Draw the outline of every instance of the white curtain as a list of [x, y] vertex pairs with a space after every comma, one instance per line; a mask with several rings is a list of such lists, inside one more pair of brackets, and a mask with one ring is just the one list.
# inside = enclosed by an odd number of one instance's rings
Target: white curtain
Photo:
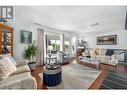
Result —
[[36, 59], [37, 63], [37, 66], [42, 65], [43, 65], [44, 61], [44, 30], [42, 29], [37, 29], [37, 47], [38, 49], [36, 58], [37, 60]]

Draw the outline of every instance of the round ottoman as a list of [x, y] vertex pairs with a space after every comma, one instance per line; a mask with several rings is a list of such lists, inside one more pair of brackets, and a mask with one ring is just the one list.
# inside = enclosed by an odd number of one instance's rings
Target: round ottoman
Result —
[[44, 66], [43, 73], [43, 83], [48, 86], [55, 86], [59, 84], [60, 82], [61, 84], [62, 76], [62, 68], [61, 67], [54, 69], [48, 69], [45, 67]]

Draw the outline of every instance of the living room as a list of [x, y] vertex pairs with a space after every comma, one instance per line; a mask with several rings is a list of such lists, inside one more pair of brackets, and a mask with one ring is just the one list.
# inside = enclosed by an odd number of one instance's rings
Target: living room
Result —
[[[125, 43], [127, 37], [126, 14], [126, 6], [0, 6], [1, 10], [4, 9], [9, 8], [13, 10], [13, 18], [9, 19], [5, 18], [1, 18], [0, 27], [2, 32], [2, 27], [11, 27], [6, 29], [12, 28], [13, 32], [11, 35], [11, 52], [7, 48], [5, 43], [1, 42], [1, 55], [4, 61], [0, 63], [1, 65], [1, 71], [3, 70], [2, 66], [6, 58], [4, 59], [5, 54], [11, 53], [12, 56], [9, 55], [9, 58], [17, 65], [12, 68], [14, 71], [8, 71], [9, 73], [5, 76], [1, 76], [0, 87], [2, 89], [126, 89], [127, 87], [125, 84], [127, 84], [126, 78], [127, 60], [127, 46]], [[33, 55], [28, 55], [32, 52], [29, 52], [29, 47], [35, 48], [32, 51]], [[0, 36], [2, 39], [7, 37]], [[118, 80], [122, 78], [125, 80]], [[27, 76], [24, 81], [24, 77]], [[18, 79], [21, 82], [17, 82]], [[72, 79], [76, 79], [72, 81]]]

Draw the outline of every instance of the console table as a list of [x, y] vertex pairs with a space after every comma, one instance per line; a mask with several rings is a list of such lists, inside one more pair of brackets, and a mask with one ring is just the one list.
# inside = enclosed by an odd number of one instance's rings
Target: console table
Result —
[[96, 69], [99, 69], [99, 66], [98, 65], [100, 64], [100, 60], [96, 59], [97, 58], [92, 58], [82, 57], [80, 61], [83, 62], [92, 64], [96, 65]]

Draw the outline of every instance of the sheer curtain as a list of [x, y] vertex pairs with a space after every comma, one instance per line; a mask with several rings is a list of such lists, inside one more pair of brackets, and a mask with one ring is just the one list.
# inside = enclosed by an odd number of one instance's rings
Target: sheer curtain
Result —
[[38, 49], [36, 57], [37, 61], [37, 66], [42, 65], [43, 65], [44, 61], [44, 30], [42, 29], [37, 29], [37, 47]]

